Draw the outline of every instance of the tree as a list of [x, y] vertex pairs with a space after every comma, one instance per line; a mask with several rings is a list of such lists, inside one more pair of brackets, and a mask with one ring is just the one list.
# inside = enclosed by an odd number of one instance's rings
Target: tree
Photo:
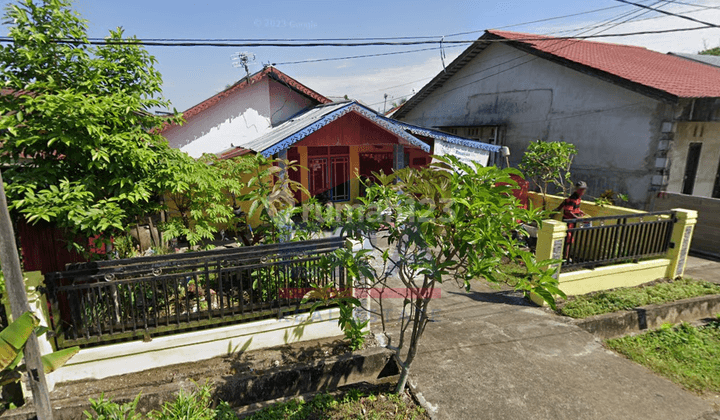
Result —
[[[539, 221], [541, 212], [522, 209], [511, 193], [516, 184], [510, 176], [518, 170], [465, 165], [453, 157], [444, 156], [428, 167], [420, 169], [407, 168], [397, 171], [393, 175], [375, 174], [378, 183], [368, 187], [362, 206], [354, 209], [346, 208], [347, 225], [345, 229], [351, 237], [369, 243], [372, 248], [357, 251], [339, 250], [335, 255], [335, 265], [346, 267], [349, 281], [356, 287], [373, 289], [379, 309], [370, 311], [381, 317], [383, 333], [390, 328], [383, 305], [383, 295], [397, 278], [405, 288], [406, 295], [401, 307], [400, 328], [396, 336], [397, 342], [390, 342], [402, 369], [397, 391], [403, 390], [422, 335], [430, 319], [430, 305], [436, 288], [446, 280], [453, 279], [468, 290], [473, 280], [483, 278], [493, 282], [506, 282], [508, 278], [499, 274], [499, 266], [506, 260], [520, 261], [527, 267], [528, 276], [513, 280], [515, 289], [537, 294], [554, 307], [554, 295], [564, 296], [553, 277], [554, 269], [546, 269], [553, 261], [535, 261], [534, 256], [513, 238], [512, 231], [521, 230], [521, 222]], [[388, 246], [379, 245], [380, 231], [384, 232]]]
[[181, 217], [171, 218], [162, 229], [169, 238], [184, 236], [192, 246], [203, 240], [212, 239], [221, 227], [233, 231], [238, 220], [235, 215], [241, 203], [249, 203], [247, 217], [252, 220], [257, 215], [260, 222], [258, 240], [277, 243], [283, 230], [293, 223], [289, 219], [301, 209], [295, 207], [294, 193], [299, 190], [307, 192], [299, 182], [293, 181], [286, 175], [288, 171], [295, 171], [300, 168], [295, 161], [267, 158], [259, 154], [250, 154], [230, 159], [220, 159], [214, 155], [206, 154], [196, 160], [177, 150], [171, 150], [171, 154], [178, 155], [171, 159], [172, 164], [161, 169], [161, 177], [168, 179], [166, 194], [171, 212], [177, 211]]
[[710, 48], [699, 52], [699, 54], [703, 55], [707, 55], [720, 56], [720, 47], [716, 47], [714, 48]]
[[11, 42], [0, 48], [1, 78], [4, 90], [0, 100], [0, 124], [3, 146], [0, 163], [10, 166], [6, 173], [7, 193], [11, 210], [32, 223], [43, 220], [70, 231], [71, 237], [80, 234], [86, 237], [121, 230], [136, 218], [158, 208], [154, 195], [163, 188], [164, 179], [158, 178], [156, 168], [174, 156], [167, 153], [167, 143], [156, 129], [166, 122], [180, 122], [178, 113], [170, 117], [153, 115], [150, 110], [169, 107], [169, 102], [161, 99], [161, 75], [154, 67], [156, 60], [138, 44], [136, 38], [125, 38], [122, 29], [112, 30], [106, 40], [114, 44], [95, 46], [88, 45], [86, 22], [70, 9], [68, 0], [22, 0], [6, 8], [5, 20], [9, 22]]
[[570, 181], [570, 169], [574, 156], [577, 152], [574, 145], [564, 142], [547, 142], [538, 140], [531, 143], [522, 158], [520, 168], [524, 173], [541, 191], [543, 202], [542, 210], [546, 210], [546, 197], [549, 185], [554, 185], [563, 190], [563, 195], [567, 195], [568, 186], [567, 185]]

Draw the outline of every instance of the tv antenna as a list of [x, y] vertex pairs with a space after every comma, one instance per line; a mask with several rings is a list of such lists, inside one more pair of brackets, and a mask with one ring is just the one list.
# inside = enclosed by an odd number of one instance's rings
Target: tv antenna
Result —
[[248, 80], [250, 75], [249, 70], [249, 66], [256, 60], [255, 54], [246, 52], [239, 52], [231, 55], [233, 63], [233, 67], [241, 67], [245, 69]]

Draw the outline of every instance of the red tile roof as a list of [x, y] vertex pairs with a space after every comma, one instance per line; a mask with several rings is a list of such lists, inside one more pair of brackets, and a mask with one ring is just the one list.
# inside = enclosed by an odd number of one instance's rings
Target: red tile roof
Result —
[[[270, 77], [274, 79], [282, 82], [301, 93], [317, 101], [321, 104], [326, 104], [332, 101], [271, 66], [267, 66], [262, 70], [250, 76], [249, 79], [244, 78], [234, 84], [230, 87], [194, 106], [183, 112], [183, 116], [186, 122], [190, 121], [194, 117], [202, 113], [216, 104], [225, 98], [232, 95], [248, 86], [253, 84], [266, 77]], [[167, 125], [162, 128], [161, 132], [170, 127], [172, 125]]]
[[657, 52], [642, 47], [572, 39], [559, 39], [531, 34], [494, 30], [488, 30], [487, 33], [510, 40], [515, 40], [537, 51], [548, 54], [601, 71], [628, 81], [666, 92], [679, 98], [720, 97], [720, 68], [693, 62], [678, 57]]

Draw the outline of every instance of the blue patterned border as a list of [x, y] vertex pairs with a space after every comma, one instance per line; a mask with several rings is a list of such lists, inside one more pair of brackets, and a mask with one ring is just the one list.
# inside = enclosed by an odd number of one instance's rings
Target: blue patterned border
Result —
[[407, 132], [394, 120], [388, 120], [369, 109], [354, 102], [352, 102], [343, 107], [331, 112], [317, 121], [311, 124], [260, 152], [264, 157], [269, 157], [291, 146], [328, 124], [352, 111], [356, 112], [371, 120], [385, 129], [395, 134], [426, 152], [430, 152], [430, 146]]
[[[412, 125], [404, 122], [392, 119], [376, 114], [375, 115], [379, 118], [387, 122], [396, 126], [400, 126], [414, 134], [420, 135], [454, 144], [461, 145], [471, 148], [485, 150], [491, 152], [498, 152], [502, 146], [493, 145], [479, 141], [471, 140], [449, 134]], [[373, 111], [364, 107], [367, 111], [375, 113]]]

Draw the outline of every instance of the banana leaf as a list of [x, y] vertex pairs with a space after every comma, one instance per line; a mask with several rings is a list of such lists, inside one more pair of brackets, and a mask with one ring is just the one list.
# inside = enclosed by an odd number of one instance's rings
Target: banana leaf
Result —
[[79, 352], [80, 348], [76, 346], [76, 347], [69, 348], [61, 350], [42, 356], [42, 361], [44, 373], [50, 373], [56, 370], [65, 364], [72, 357]]
[[7, 327], [0, 332], [0, 371], [9, 368], [14, 368], [22, 357], [22, 350], [28, 338], [39, 324], [39, 320], [35, 315], [30, 312], [26, 312], [14, 321]]

